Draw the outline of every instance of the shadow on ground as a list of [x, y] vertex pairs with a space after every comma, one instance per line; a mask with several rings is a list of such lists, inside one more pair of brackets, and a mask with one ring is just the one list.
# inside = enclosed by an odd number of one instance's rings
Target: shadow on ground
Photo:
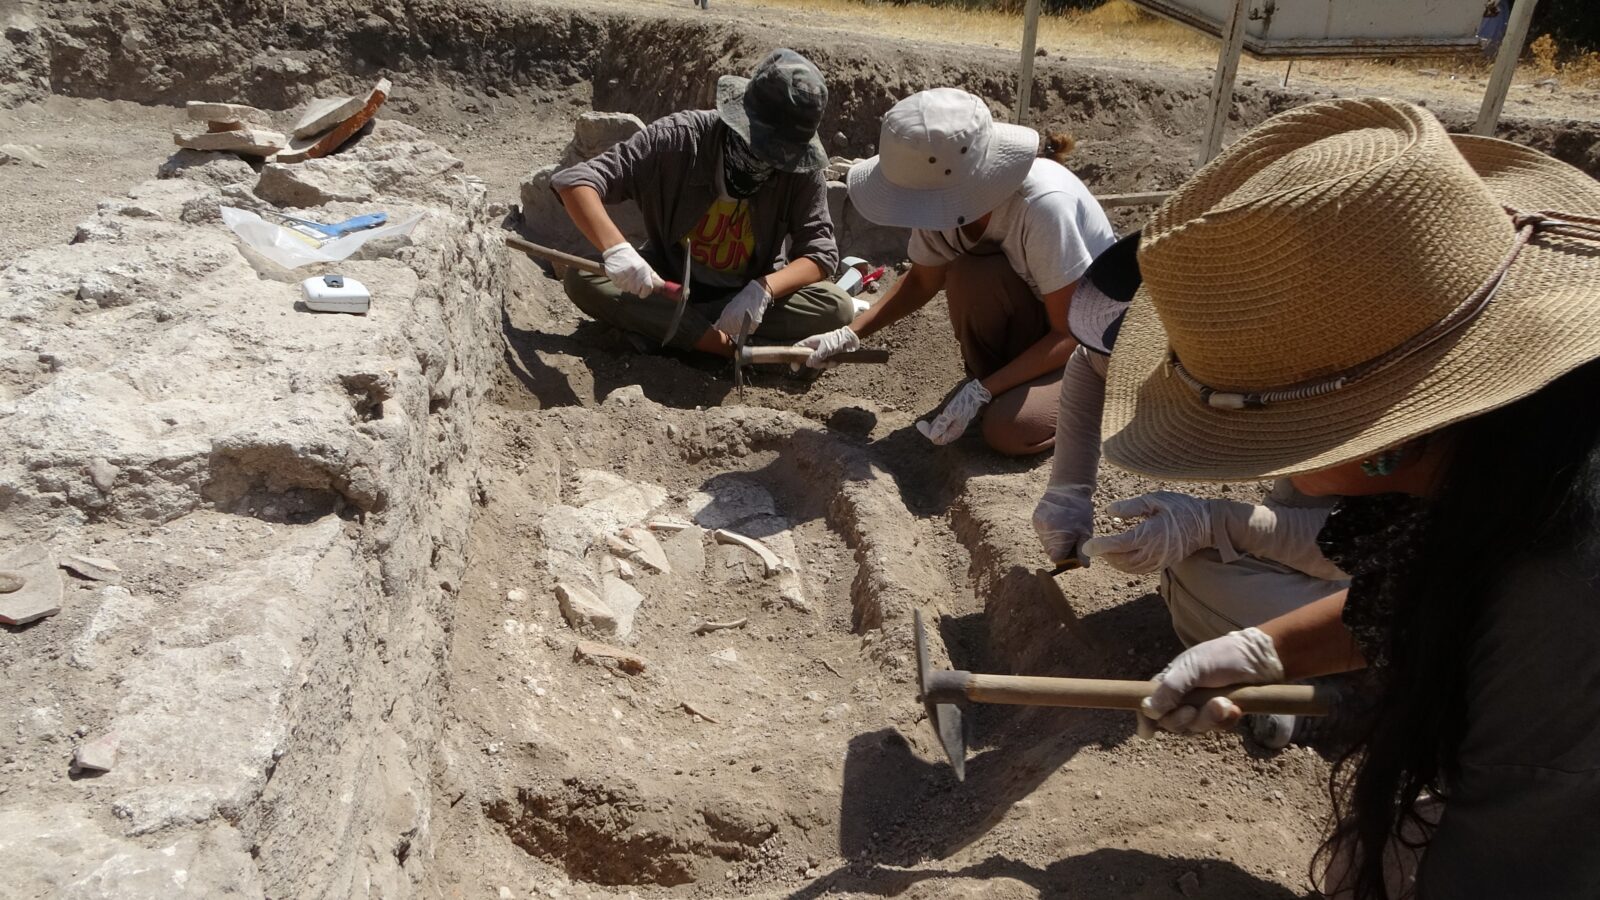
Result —
[[924, 898], [952, 896], [952, 886], [940, 883], [959, 880], [988, 882], [980, 892], [965, 891], [954, 896], [1009, 898], [1170, 897], [1180, 893], [1178, 880], [1193, 875], [1196, 880], [1181, 896], [1235, 900], [1294, 900], [1316, 896], [1297, 893], [1281, 885], [1257, 877], [1229, 862], [1163, 857], [1136, 850], [1102, 849], [1057, 861], [1043, 868], [995, 854], [975, 864], [953, 869], [925, 868], [909, 871], [868, 864], [847, 865], [788, 895], [791, 900], [801, 900], [844, 892], [886, 897], [905, 896]]

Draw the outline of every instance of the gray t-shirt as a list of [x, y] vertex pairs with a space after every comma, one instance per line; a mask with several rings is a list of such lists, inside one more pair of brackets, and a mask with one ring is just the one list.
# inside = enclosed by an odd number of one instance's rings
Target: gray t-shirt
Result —
[[962, 254], [974, 251], [992, 252], [996, 246], [1004, 252], [1013, 270], [1041, 297], [1077, 282], [1094, 259], [1115, 242], [1115, 234], [1102, 208], [1078, 177], [1053, 160], [1037, 159], [1022, 186], [993, 211], [982, 239], [969, 241], [958, 228], [940, 231], [914, 230], [908, 246], [909, 259], [920, 265], [943, 266]]

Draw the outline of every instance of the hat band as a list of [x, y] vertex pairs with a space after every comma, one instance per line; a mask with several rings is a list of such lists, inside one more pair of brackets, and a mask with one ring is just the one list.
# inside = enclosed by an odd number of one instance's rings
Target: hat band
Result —
[[1517, 230], [1511, 246], [1502, 262], [1485, 282], [1452, 311], [1432, 326], [1384, 354], [1329, 377], [1279, 388], [1248, 392], [1233, 392], [1217, 390], [1196, 379], [1182, 364], [1176, 352], [1169, 348], [1167, 367], [1207, 405], [1220, 409], [1254, 409], [1277, 403], [1297, 401], [1330, 394], [1372, 376], [1433, 345], [1474, 319], [1488, 306], [1520, 252], [1538, 231], [1600, 242], [1600, 217], [1549, 211], [1527, 212], [1505, 207]]

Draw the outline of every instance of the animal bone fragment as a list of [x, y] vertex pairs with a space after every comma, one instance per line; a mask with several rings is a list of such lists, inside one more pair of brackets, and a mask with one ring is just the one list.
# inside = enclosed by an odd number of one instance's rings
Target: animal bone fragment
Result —
[[696, 527], [691, 523], [668, 519], [657, 519], [649, 522], [647, 526], [650, 530], [658, 531], [677, 532]]
[[608, 645], [592, 641], [580, 640], [574, 647], [574, 659], [600, 665], [606, 660], [612, 660], [620, 670], [629, 674], [642, 674], [649, 666], [648, 660], [636, 654]]
[[717, 543], [739, 545], [756, 554], [761, 560], [764, 566], [764, 576], [770, 577], [781, 572], [793, 571], [792, 567], [783, 561], [760, 541], [725, 529], [719, 529], [714, 532], [714, 537]]
[[702, 621], [692, 630], [692, 634], [701, 635], [722, 630], [744, 627], [748, 622], [748, 618], [741, 618], [736, 620], [727, 622], [720, 622]]
[[690, 714], [698, 717], [711, 724], [719, 724], [718, 721], [697, 708], [688, 701], [680, 700], [680, 707]]

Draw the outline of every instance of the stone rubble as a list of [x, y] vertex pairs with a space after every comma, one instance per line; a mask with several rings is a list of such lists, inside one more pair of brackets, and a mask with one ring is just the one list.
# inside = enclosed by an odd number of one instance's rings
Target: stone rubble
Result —
[[114, 734], [106, 734], [94, 740], [83, 743], [75, 750], [70, 768], [73, 773], [102, 773], [111, 771], [115, 764], [118, 747], [118, 737]]
[[14, 573], [24, 582], [12, 592], [0, 593], [0, 624], [23, 625], [60, 613], [63, 600], [63, 586], [54, 557], [46, 547], [39, 543], [20, 547], [0, 557], [0, 570]]
[[[479, 462], [474, 420], [494, 362], [505, 263], [483, 183], [461, 175], [461, 162], [399, 123], [379, 123], [329, 171], [371, 191], [361, 206], [330, 200], [326, 216], [426, 214], [409, 239], [338, 265], [373, 290], [372, 315], [334, 319], [297, 312], [300, 277], [254, 258], [216, 217], [218, 206], [257, 202], [260, 176], [234, 154], [180, 149], [153, 179], [107, 201], [77, 229], [76, 241], [27, 252], [0, 269], [0, 315], [8, 327], [0, 394], [0, 486], [8, 544], [36, 544], [40, 558], [23, 567], [24, 589], [0, 596], [7, 622], [70, 613], [0, 638], [28, 649], [10, 659], [6, 678], [47, 687], [49, 700], [0, 695], [0, 718], [24, 720], [33, 706], [70, 712], [120, 740], [113, 775], [95, 780], [11, 779], [0, 816], [0, 863], [9, 890], [25, 896], [173, 897], [174, 878], [190, 896], [404, 896], [415, 888], [403, 845], [430, 848], [431, 765], [442, 727], [442, 684], [432, 663], [445, 649], [462, 573]], [[135, 588], [64, 580], [52, 555], [76, 548], [111, 558], [139, 578]], [[6, 749], [17, 767], [60, 772], [62, 745], [30, 733]]]
[[122, 579], [122, 570], [113, 560], [76, 554], [69, 554], [62, 558], [59, 566], [85, 579], [115, 584]]
[[16, 164], [21, 165], [27, 165], [37, 168], [48, 168], [48, 166], [33, 148], [15, 144], [0, 144], [0, 165]]

